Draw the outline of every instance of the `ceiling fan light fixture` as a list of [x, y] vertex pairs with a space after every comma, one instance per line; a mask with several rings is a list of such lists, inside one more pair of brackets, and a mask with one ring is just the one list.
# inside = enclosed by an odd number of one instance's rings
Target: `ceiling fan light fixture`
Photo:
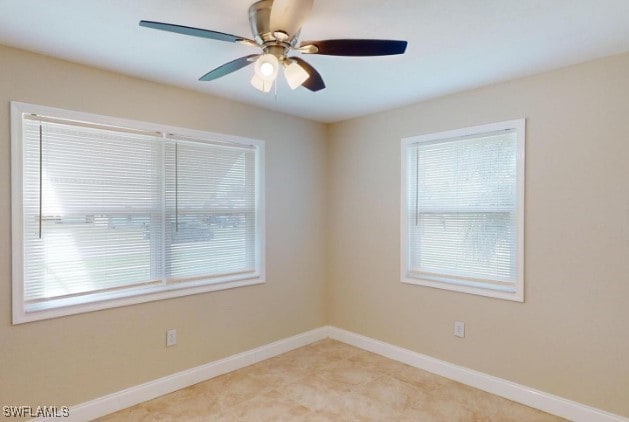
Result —
[[270, 54], [262, 54], [255, 63], [255, 75], [259, 78], [265, 81], [273, 82], [277, 77], [279, 69], [279, 60], [274, 55]]
[[294, 90], [303, 84], [307, 80], [309, 79], [310, 75], [297, 61], [291, 60], [289, 64], [285, 64], [284, 73], [286, 79], [288, 84], [292, 90]]

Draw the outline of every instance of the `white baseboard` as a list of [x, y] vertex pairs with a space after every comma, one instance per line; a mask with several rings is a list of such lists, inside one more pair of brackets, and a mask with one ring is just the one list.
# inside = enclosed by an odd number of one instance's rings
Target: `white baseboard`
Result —
[[365, 336], [334, 327], [327, 327], [327, 333], [331, 338], [386, 357], [442, 376], [525, 405], [577, 422], [629, 422], [627, 418], [588, 406], [503, 379], [443, 361], [406, 349]]
[[[403, 348], [368, 337], [330, 326], [325, 326], [200, 366], [136, 386], [71, 407], [69, 417], [63, 419], [70, 421], [89, 421], [160, 396], [253, 364], [328, 337], [389, 358], [445, 377], [531, 407], [577, 422], [629, 422], [627, 418], [521, 385], [516, 383], [443, 361]], [[52, 421], [52, 418], [39, 418], [36, 422]]]
[[[140, 403], [175, 391], [232, 371], [245, 367], [328, 337], [328, 327], [321, 327], [316, 329], [246, 351], [200, 366], [183, 371], [136, 386], [74, 406], [70, 408], [69, 417], [62, 420], [81, 422], [89, 421]], [[37, 422], [52, 421], [51, 418], [36, 419]]]

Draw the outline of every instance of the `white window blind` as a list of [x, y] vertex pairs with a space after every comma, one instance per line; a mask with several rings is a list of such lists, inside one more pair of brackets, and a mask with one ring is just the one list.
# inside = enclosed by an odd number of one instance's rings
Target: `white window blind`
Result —
[[161, 225], [161, 147], [155, 136], [151, 136], [42, 121], [24, 119], [24, 249], [26, 258], [24, 264], [24, 300], [28, 308], [51, 299], [94, 293], [161, 281], [160, 261]]
[[173, 138], [167, 143], [166, 178], [166, 203], [167, 213], [166, 236], [167, 243], [166, 258], [166, 274], [171, 281], [182, 281], [233, 274], [253, 274], [256, 270], [255, 242], [256, 238], [255, 165], [255, 149], [238, 147], [206, 144]]
[[429, 281], [433, 287], [445, 286], [459, 286], [511, 294], [519, 293], [521, 236], [520, 229], [519, 153], [518, 132], [514, 127], [487, 132], [475, 133], [470, 135], [437, 137], [407, 143], [405, 151], [405, 199], [405, 278]]
[[[207, 285], [254, 284], [250, 280], [262, 280], [260, 174], [260, 145], [214, 139], [165, 134], [170, 128], [159, 131], [132, 129], [89, 122], [19, 113], [21, 132], [19, 138], [21, 160], [15, 167], [21, 167], [20, 199], [22, 232], [15, 236], [20, 244], [21, 268], [16, 270], [22, 319], [41, 319], [33, 314], [66, 307], [72, 308], [65, 313], [76, 313], [90, 303], [99, 303], [98, 308], [128, 304], [128, 300], [115, 304], [116, 300], [145, 295], [138, 302], [216, 289], [198, 289]], [[165, 296], [159, 292], [175, 292]]]

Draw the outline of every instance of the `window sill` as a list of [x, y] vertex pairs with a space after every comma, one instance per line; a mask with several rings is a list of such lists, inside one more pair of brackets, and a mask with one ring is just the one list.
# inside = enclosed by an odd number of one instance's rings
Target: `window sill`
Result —
[[38, 303], [29, 304], [26, 309], [14, 309], [13, 316], [13, 325], [34, 321], [95, 311], [179, 297], [208, 292], [235, 288], [265, 283], [265, 279], [260, 274], [248, 274], [235, 279], [221, 281], [214, 280], [210, 282], [202, 280], [184, 285], [175, 283], [170, 285], [148, 286], [122, 291], [100, 293], [82, 297], [73, 297]]
[[413, 277], [408, 275], [404, 275], [401, 280], [402, 283], [422, 286], [470, 294], [506, 300], [518, 302], [524, 302], [524, 297], [522, 289], [515, 286], [511, 288], [500, 286], [496, 286], [476, 287], [470, 283], [450, 281], [449, 282], [429, 280], [426, 279]]

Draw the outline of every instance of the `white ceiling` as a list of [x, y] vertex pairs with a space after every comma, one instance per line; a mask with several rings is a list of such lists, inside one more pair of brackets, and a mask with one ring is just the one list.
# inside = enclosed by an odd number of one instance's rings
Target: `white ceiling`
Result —
[[528, 75], [629, 50], [629, 0], [316, 0], [312, 14], [303, 26], [301, 40], [337, 38], [376, 38], [409, 40], [406, 55], [374, 58], [351, 58], [320, 56], [304, 56], [323, 76], [328, 88], [315, 94], [302, 88], [292, 92], [281, 77], [276, 94], [262, 94], [250, 86], [251, 66], [213, 82], [198, 82], [200, 76], [224, 63], [257, 51], [247, 46], [186, 36], [139, 27], [137, 21], [144, 19], [209, 29], [252, 38], [247, 13], [251, 0], [0, 0], [0, 43], [155, 81], [171, 84], [323, 122], [332, 122], [384, 110], [462, 90]]

